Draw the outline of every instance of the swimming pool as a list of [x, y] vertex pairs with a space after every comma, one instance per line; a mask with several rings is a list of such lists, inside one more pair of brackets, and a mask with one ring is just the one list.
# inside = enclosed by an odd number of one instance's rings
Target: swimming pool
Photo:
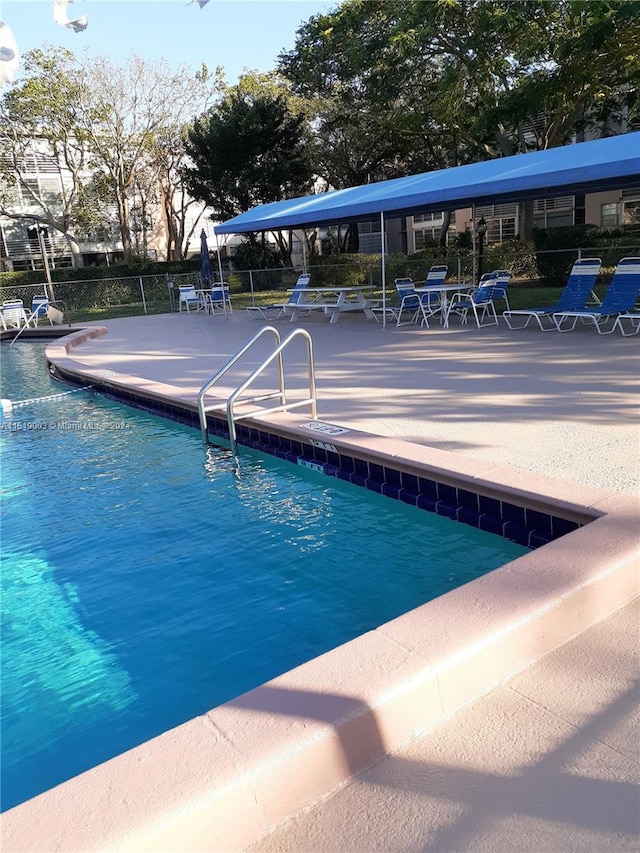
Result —
[[198, 430], [141, 412], [83, 390], [67, 394], [44, 370], [43, 345], [26, 342], [3, 348], [1, 397], [15, 399], [57, 396], [16, 409], [1, 429], [3, 512], [2, 808], [8, 808], [352, 638], [526, 552], [520, 545], [312, 471], [244, 449], [237, 465], [222, 452], [204, 451]]

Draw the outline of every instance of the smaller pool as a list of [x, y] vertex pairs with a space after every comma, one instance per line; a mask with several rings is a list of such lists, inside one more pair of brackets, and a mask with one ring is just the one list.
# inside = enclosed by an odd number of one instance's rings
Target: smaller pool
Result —
[[[2, 601], [2, 808], [8, 808], [193, 717], [281, 673], [521, 555], [528, 549], [496, 536], [247, 449], [236, 466], [225, 454], [204, 451], [200, 432], [82, 391], [18, 409], [1, 428], [3, 532]], [[3, 349], [1, 398], [44, 397], [67, 390], [45, 372], [44, 345], [23, 342]]]

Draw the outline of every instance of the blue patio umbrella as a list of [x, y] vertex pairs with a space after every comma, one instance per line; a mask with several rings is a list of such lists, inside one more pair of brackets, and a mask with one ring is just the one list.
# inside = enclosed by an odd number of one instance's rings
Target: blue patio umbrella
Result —
[[206, 234], [204, 229], [202, 229], [200, 237], [201, 241], [200, 258], [201, 262], [200, 271], [200, 276], [202, 285], [205, 286], [213, 282], [214, 277], [210, 259]]

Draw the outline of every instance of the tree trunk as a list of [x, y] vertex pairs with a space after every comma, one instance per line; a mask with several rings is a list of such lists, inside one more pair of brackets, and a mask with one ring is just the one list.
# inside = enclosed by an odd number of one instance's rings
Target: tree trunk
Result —
[[281, 231], [273, 232], [283, 264], [286, 267], [292, 267], [292, 259], [291, 261], [292, 252], [291, 243], [285, 239]]
[[71, 253], [72, 259], [72, 266], [77, 269], [84, 267], [84, 260], [77, 240], [71, 234], [65, 234]]
[[519, 221], [519, 236], [522, 241], [531, 241], [533, 238], [533, 211], [534, 203], [532, 199], [519, 203], [518, 207]]
[[344, 238], [341, 238], [341, 226], [338, 230], [339, 253], [356, 254], [359, 252], [359, 238], [358, 223], [349, 223], [344, 234]]
[[443, 224], [442, 224], [439, 236], [439, 248], [446, 248], [447, 244], [447, 236], [449, 228], [451, 223], [452, 215], [452, 210], [446, 210], [443, 214]]
[[125, 263], [130, 261], [131, 255], [131, 234], [127, 204], [124, 198], [118, 196], [117, 201], [118, 215]]

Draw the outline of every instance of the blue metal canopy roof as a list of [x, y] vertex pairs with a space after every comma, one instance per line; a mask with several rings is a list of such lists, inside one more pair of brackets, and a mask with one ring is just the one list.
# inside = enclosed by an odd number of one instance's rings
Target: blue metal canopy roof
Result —
[[241, 233], [349, 222], [376, 217], [383, 213], [390, 218], [421, 212], [452, 210], [475, 205], [511, 202], [635, 186], [640, 186], [640, 131], [603, 139], [446, 169], [258, 206], [214, 227], [217, 234]]

